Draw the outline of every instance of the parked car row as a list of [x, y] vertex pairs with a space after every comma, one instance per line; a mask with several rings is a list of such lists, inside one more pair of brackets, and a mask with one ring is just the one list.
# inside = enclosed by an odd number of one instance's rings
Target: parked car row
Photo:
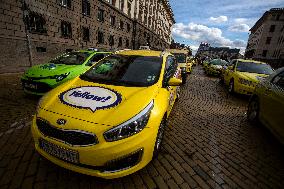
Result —
[[180, 56], [175, 56], [168, 52], [145, 50], [127, 50], [114, 53], [89, 50], [83, 50], [61, 55], [48, 63], [36, 66], [26, 71], [22, 78], [23, 90], [30, 94], [42, 95], [47, 92], [40, 100], [32, 124], [32, 132], [37, 152], [50, 161], [65, 168], [85, 174], [106, 178], [116, 178], [130, 174], [146, 166], [159, 152], [165, 131], [167, 119], [175, 102], [179, 97], [181, 78], [181, 71], [178, 65]]
[[260, 122], [265, 126], [284, 144], [284, 129], [283, 125], [284, 121], [284, 67], [274, 71], [268, 64], [259, 61], [239, 59], [235, 59], [230, 62], [226, 62], [219, 59], [215, 59], [203, 64], [204, 69], [207, 74], [219, 76], [221, 83], [224, 83], [230, 94], [237, 93], [245, 95], [251, 95], [248, 107], [247, 114], [248, 120], [254, 124], [258, 124]]

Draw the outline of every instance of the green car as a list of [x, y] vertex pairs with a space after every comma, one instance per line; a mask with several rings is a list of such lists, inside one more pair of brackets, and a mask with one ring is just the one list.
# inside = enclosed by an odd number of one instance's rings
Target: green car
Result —
[[76, 77], [80, 75], [89, 69], [92, 65], [100, 60], [105, 57], [111, 54], [111, 52], [102, 52], [92, 49], [88, 50], [83, 50], [72, 52], [66, 53], [52, 60], [45, 64], [36, 65], [27, 70], [22, 77], [21, 80], [23, 88], [26, 93], [38, 95], [42, 95], [52, 89], [63, 83]]
[[258, 84], [253, 95], [250, 100], [247, 113], [247, 117], [250, 122], [255, 123], [259, 121], [265, 126], [284, 144], [284, 67], [279, 69], [275, 73], [264, 79]]
[[218, 59], [214, 59], [212, 60], [211, 60], [207, 66], [205, 68], [205, 72], [209, 75], [219, 76], [221, 73], [221, 71], [223, 67], [224, 66], [229, 62], [224, 61], [226, 60]]

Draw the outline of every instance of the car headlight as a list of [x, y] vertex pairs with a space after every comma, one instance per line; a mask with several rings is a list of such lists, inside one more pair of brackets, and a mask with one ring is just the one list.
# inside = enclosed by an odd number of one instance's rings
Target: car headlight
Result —
[[110, 142], [115, 141], [129, 137], [138, 133], [144, 129], [148, 122], [150, 115], [152, 109], [154, 105], [154, 101], [152, 100], [142, 111], [132, 118], [118, 126], [109, 130], [104, 133], [104, 137], [106, 141]]
[[239, 82], [244, 85], [254, 86], [254, 82], [249, 80], [247, 80], [243, 78], [239, 78]]
[[256, 76], [256, 79], [259, 81], [264, 81], [266, 78], [262, 76]]
[[56, 75], [51, 77], [52, 79], [56, 79], [56, 82], [62, 81], [64, 79], [71, 73], [69, 72], [67, 73], [65, 73], [60, 75]]

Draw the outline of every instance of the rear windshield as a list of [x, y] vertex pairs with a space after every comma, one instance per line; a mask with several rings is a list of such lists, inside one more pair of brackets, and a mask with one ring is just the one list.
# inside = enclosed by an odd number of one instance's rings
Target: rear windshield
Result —
[[79, 77], [84, 80], [92, 81], [92, 82], [108, 84], [114, 85], [135, 86], [148, 86], [152, 85], [157, 82], [159, 78], [162, 65], [162, 57], [140, 56], [114, 55], [111, 55], [104, 59], [94, 66], [84, 74]]
[[173, 53], [173, 54], [175, 57], [178, 63], [186, 63], [186, 55], [182, 53]]

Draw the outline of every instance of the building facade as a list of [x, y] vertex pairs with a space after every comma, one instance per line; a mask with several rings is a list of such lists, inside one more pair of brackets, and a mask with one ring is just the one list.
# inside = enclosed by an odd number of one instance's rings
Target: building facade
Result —
[[246, 58], [250, 58], [267, 62], [271, 64], [275, 67], [280, 67], [284, 66], [284, 8], [273, 8], [264, 13], [262, 17], [256, 22], [254, 26], [250, 29], [251, 33], [249, 37], [245, 55]]
[[233, 59], [240, 58], [242, 58], [242, 56], [240, 53], [240, 49], [235, 49], [237, 48], [231, 49], [228, 47], [211, 47], [209, 43], [203, 42], [200, 45], [196, 54], [196, 56], [201, 58], [202, 59], [208, 58], [213, 59], [221, 58], [222, 59], [229, 61]]
[[171, 31], [174, 21], [173, 13], [167, 0], [64, 0], [3, 0], [0, 5], [0, 49], [2, 53], [0, 60], [0, 68], [2, 71], [11, 67], [25, 68], [25, 67], [41, 63], [64, 52], [74, 50], [93, 47], [94, 48], [109, 50], [132, 49], [137, 49], [141, 46], [146, 45], [159, 50], [169, 48], [172, 38]]

